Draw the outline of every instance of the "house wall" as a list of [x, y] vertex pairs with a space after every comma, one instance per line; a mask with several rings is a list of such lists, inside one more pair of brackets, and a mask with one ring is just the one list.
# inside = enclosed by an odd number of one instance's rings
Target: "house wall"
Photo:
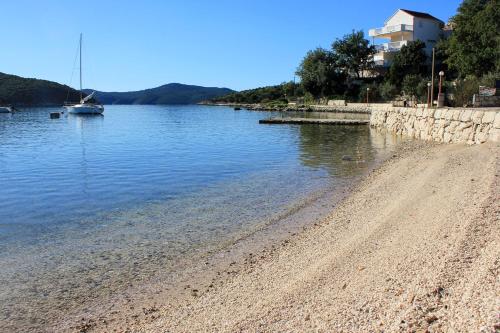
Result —
[[396, 32], [391, 35], [390, 42], [395, 42], [404, 40], [409, 41], [413, 41], [413, 33], [411, 32]]
[[[407, 25], [413, 25], [413, 16], [410, 15], [402, 11], [398, 10], [394, 15], [385, 22], [385, 26], [395, 26], [404, 24]], [[409, 41], [413, 40], [413, 33], [409, 32], [396, 32], [390, 36], [390, 42], [395, 42], [405, 40], [409, 40]]]
[[423, 41], [426, 45], [426, 52], [428, 55], [432, 54], [432, 48], [435, 47], [436, 43], [440, 38], [442, 31], [439, 22], [432, 20], [415, 17], [414, 20], [414, 37], [413, 35], [414, 40], [419, 40]]
[[413, 25], [413, 16], [410, 15], [402, 11], [398, 10], [394, 15], [385, 22], [385, 26], [391, 26], [405, 24], [409, 25]]

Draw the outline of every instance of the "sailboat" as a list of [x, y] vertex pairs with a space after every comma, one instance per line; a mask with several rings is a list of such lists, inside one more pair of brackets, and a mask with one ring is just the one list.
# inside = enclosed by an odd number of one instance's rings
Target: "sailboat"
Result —
[[0, 113], [11, 113], [13, 112], [13, 108], [9, 106], [0, 106]]
[[92, 92], [89, 96], [83, 97], [82, 86], [82, 34], [80, 34], [79, 49], [79, 53], [80, 67], [79, 65], [80, 73], [80, 102], [75, 104], [65, 104], [65, 109], [66, 107], [69, 113], [82, 114], [102, 114], [104, 110], [103, 106], [99, 104], [90, 103], [87, 101], [91, 100], [95, 93], [96, 92]]

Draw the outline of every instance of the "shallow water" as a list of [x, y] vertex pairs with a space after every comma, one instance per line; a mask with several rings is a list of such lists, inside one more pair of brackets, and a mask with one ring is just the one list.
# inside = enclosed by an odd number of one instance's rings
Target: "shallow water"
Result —
[[[0, 327], [11, 329], [41, 327], [51, 320], [51, 314], [80, 306], [83, 300], [119, 292], [125, 286], [150, 278], [192, 252], [218, 248], [295, 212], [315, 198], [343, 189], [389, 155], [397, 143], [394, 137], [384, 135], [364, 126], [288, 125], [259, 125], [257, 120], [280, 114], [233, 110], [225, 107], [191, 106], [107, 106], [104, 116], [87, 117], [68, 115], [56, 120], [49, 119], [49, 113], [60, 109], [27, 109], [15, 114], [0, 115], [0, 289]], [[351, 156], [352, 160], [341, 159], [345, 155]]]

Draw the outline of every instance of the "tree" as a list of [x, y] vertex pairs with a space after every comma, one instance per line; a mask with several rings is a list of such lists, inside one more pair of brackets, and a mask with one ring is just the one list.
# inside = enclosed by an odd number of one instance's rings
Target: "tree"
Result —
[[292, 81], [288, 81], [290, 82], [282, 82], [280, 86], [282, 87], [283, 95], [286, 98], [290, 99], [295, 97], [299, 91], [298, 88], [298, 84]]
[[452, 69], [457, 70], [460, 77], [463, 78], [469, 75], [474, 75], [478, 77], [493, 71], [499, 74], [500, 70], [500, 7], [499, 0], [464, 0], [460, 6], [457, 14], [453, 17], [451, 21], [454, 28], [450, 37], [443, 46], [447, 58], [445, 62]]
[[371, 68], [373, 64], [373, 56], [375, 53], [375, 47], [369, 45], [369, 41], [365, 39], [363, 31], [354, 31], [350, 34], [346, 35], [341, 39], [337, 39], [332, 45], [333, 52], [337, 55], [339, 66], [343, 68], [346, 74], [356, 76], [358, 79], [364, 71]]
[[403, 80], [402, 84], [402, 88], [406, 96], [415, 97], [421, 101], [426, 101], [427, 95], [427, 84], [428, 80], [425, 80], [421, 75], [417, 74], [408, 74]]
[[426, 60], [427, 60], [427, 56], [424, 50], [425, 48], [425, 43], [419, 40], [410, 42], [406, 45], [403, 45], [400, 51], [394, 56], [394, 60], [389, 69], [388, 76], [389, 82], [399, 88], [401, 87], [403, 80], [406, 76], [411, 74], [416, 75], [425, 75], [427, 71]]
[[380, 92], [380, 94], [383, 100], [388, 101], [392, 100], [398, 93], [398, 89], [392, 84], [388, 81], [386, 81], [381, 84], [379, 88]]
[[[368, 100], [370, 103], [375, 102], [379, 102], [383, 99], [382, 98], [380, 91], [380, 86], [375, 82], [371, 82], [373, 83], [361, 85], [358, 98], [358, 102], [363, 102], [363, 103], [367, 101], [367, 93], [368, 95]], [[369, 91], [366, 89], [369, 88]]]
[[337, 56], [331, 52], [322, 48], [318, 48], [312, 51], [309, 51], [302, 61], [296, 73], [300, 78], [305, 91], [311, 93], [315, 98], [328, 96], [337, 92], [345, 79], [337, 66]]

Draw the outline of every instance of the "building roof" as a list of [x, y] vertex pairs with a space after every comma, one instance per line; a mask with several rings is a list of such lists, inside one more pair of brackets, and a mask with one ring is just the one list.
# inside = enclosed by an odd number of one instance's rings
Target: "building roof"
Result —
[[435, 20], [440, 22], [444, 24], [445, 23], [441, 20], [427, 13], [414, 11], [405, 9], [399, 9], [404, 12], [405, 12], [410, 15], [421, 18]]

